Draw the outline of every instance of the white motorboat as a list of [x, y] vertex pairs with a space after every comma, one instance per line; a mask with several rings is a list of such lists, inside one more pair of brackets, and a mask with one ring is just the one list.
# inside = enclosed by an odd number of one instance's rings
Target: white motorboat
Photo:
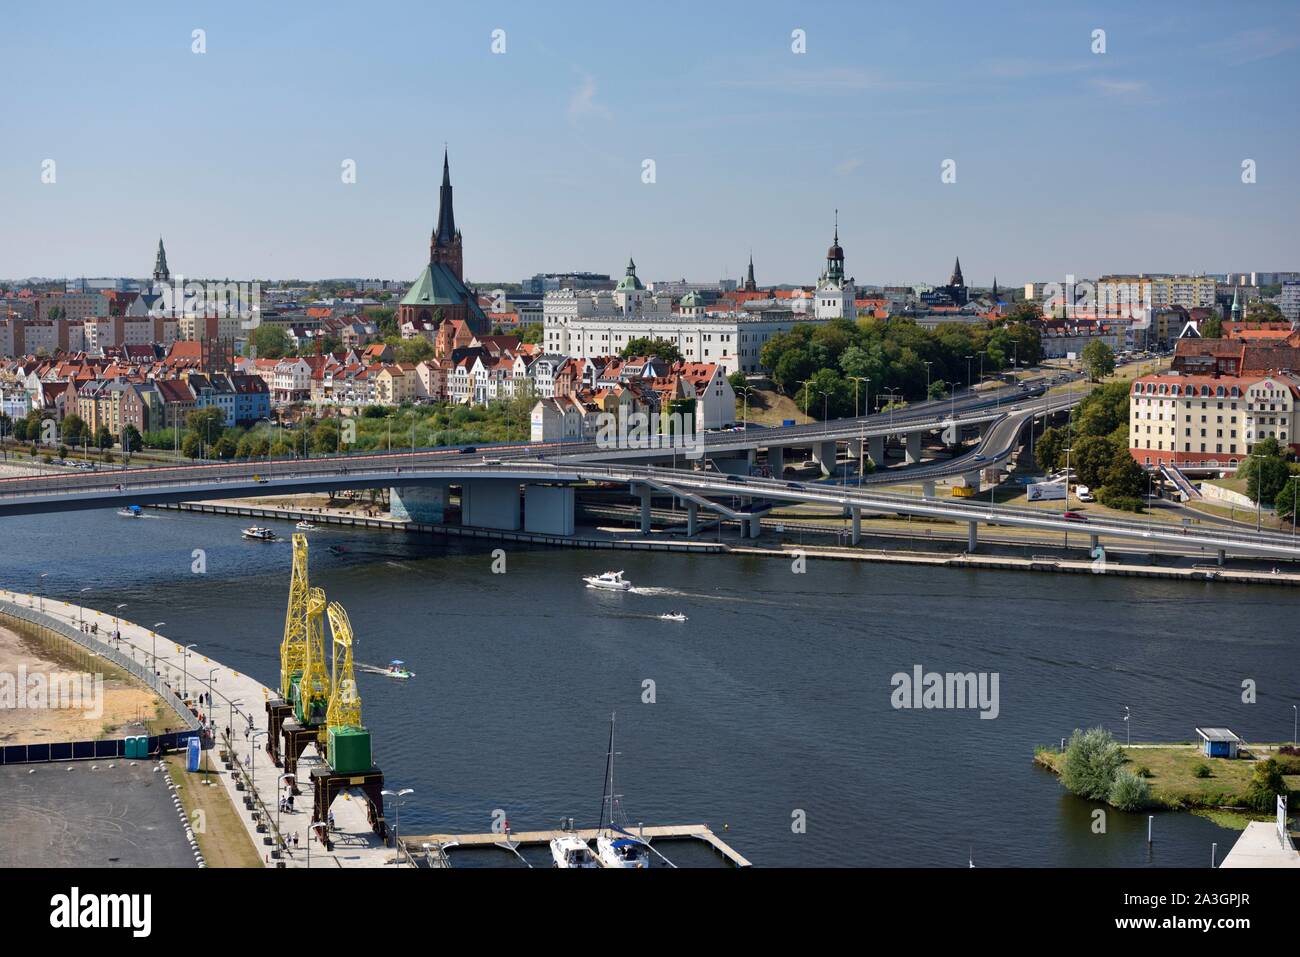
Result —
[[564, 835], [550, 840], [550, 846], [554, 867], [567, 869], [580, 868], [594, 868], [602, 866], [595, 854], [587, 843], [573, 835]]
[[679, 622], [684, 622], [688, 620], [688, 618], [684, 613], [676, 612], [668, 612], [659, 616], [660, 620]]
[[117, 516], [132, 518], [143, 518], [144, 514], [140, 506], [133, 505], [127, 506], [117, 511]]
[[246, 538], [264, 541], [274, 541], [278, 538], [271, 529], [259, 526], [252, 526], [242, 530], [241, 534]]
[[632, 589], [632, 584], [623, 578], [623, 571], [610, 571], [594, 576], [584, 576], [583, 581], [591, 588], [621, 591], [626, 591]]
[[319, 527], [307, 520], [302, 520], [296, 523], [295, 528], [300, 531], [313, 531]]

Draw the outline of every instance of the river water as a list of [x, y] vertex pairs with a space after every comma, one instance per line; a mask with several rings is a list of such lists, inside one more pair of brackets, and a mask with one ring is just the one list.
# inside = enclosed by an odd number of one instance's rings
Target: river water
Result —
[[[1227, 725], [1248, 740], [1288, 740], [1300, 673], [1293, 637], [1300, 597], [1288, 589], [813, 561], [799, 575], [786, 560], [506, 547], [505, 574], [493, 574], [493, 545], [363, 530], [323, 529], [312, 534], [311, 579], [347, 608], [357, 636], [357, 660], [378, 665], [399, 657], [417, 674], [410, 682], [360, 674], [364, 713], [388, 786], [416, 789], [401, 813], [402, 833], [489, 830], [499, 810], [517, 830], [555, 827], [564, 816], [592, 826], [600, 809], [609, 715], [617, 711], [617, 788], [631, 823], [707, 823], [757, 865], [1050, 866], [1208, 866], [1213, 841], [1221, 858], [1237, 835], [1191, 814], [1157, 814], [1153, 847], [1145, 845], [1146, 816], [1109, 811], [1105, 835], [1092, 833], [1092, 803], [1069, 796], [1052, 775], [1031, 764], [1035, 744], [1056, 744], [1074, 728], [1102, 724], [1124, 739], [1124, 706], [1131, 707], [1133, 740], [1191, 740], [1196, 725]], [[111, 610], [144, 625], [165, 621], [159, 632], [274, 687], [289, 575], [291, 524], [276, 523], [284, 542], [242, 541], [239, 519], [165, 512], [130, 521], [109, 511], [5, 519], [0, 575], [3, 586]], [[972, 709], [894, 709], [891, 675], [923, 670], [998, 674], [998, 715], [990, 721]], [[638, 587], [630, 595], [585, 589], [580, 576], [605, 570], [614, 561]], [[704, 847], [669, 843], [662, 849], [681, 864], [711, 865], [717, 859]], [[506, 854], [463, 854], [474, 863], [511, 864]], [[1244, 679], [1257, 681], [1258, 703], [1240, 701]], [[686, 612], [686, 624], [658, 620], [669, 610]], [[202, 549], [207, 570], [195, 574], [195, 549]]]

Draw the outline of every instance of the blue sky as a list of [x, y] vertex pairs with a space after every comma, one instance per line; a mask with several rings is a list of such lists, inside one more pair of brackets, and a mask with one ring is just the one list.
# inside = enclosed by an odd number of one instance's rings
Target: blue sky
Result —
[[[165, 235], [172, 269], [193, 277], [415, 276], [426, 260], [444, 142], [448, 142], [469, 280], [516, 280], [537, 271], [580, 269], [619, 273], [631, 253], [643, 279], [737, 277], [752, 247], [759, 282], [812, 282], [821, 268], [836, 207], [849, 271], [862, 283], [942, 281], [960, 254], [968, 282], [1008, 284], [1121, 271], [1300, 269], [1300, 105], [1300, 6], [1293, 3], [677, 3], [372, 3], [27, 4], [7, 8], [3, 33], [5, 147], [0, 152], [0, 276], [139, 275], [149, 272], [158, 235]], [[1241, 161], [1256, 160], [1257, 183], [1241, 183]], [[192, 30], [206, 30], [206, 54], [191, 53]], [[343, 160], [357, 161], [357, 183], [341, 183]], [[492, 30], [506, 30], [506, 53], [491, 53]], [[1106, 30], [1106, 53], [1091, 53], [1092, 30]], [[55, 159], [57, 182], [40, 183], [43, 160]], [[956, 183], [940, 182], [943, 160], [956, 160]], [[806, 54], [791, 52], [794, 29], [806, 31]], [[643, 160], [656, 161], [656, 183], [642, 183]]]

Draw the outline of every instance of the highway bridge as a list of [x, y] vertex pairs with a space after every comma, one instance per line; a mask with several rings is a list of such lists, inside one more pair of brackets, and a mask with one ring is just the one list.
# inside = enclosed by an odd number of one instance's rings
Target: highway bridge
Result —
[[[1093, 546], [1105, 539], [1154, 542], [1216, 553], [1221, 562], [1228, 553], [1300, 559], [1300, 547], [1288, 536], [1230, 528], [1196, 528], [1102, 518], [1070, 519], [1061, 514], [1026, 508], [995, 507], [971, 501], [884, 493], [868, 486], [832, 485], [730, 475], [706, 469], [666, 468], [637, 463], [602, 463], [520, 449], [489, 454], [427, 451], [342, 456], [252, 463], [239, 462], [145, 468], [0, 480], [0, 514], [40, 513], [193, 500], [296, 494], [355, 488], [391, 488], [395, 511], [408, 507], [416, 520], [441, 522], [453, 488], [460, 489], [461, 524], [508, 530], [525, 530], [572, 535], [575, 485], [592, 482], [624, 485], [641, 503], [641, 530], [649, 535], [651, 503], [655, 494], [676, 496], [688, 511], [688, 533], [696, 531], [699, 509], [712, 509], [733, 520], [740, 518], [743, 532], [757, 536], [765, 505], [778, 502], [826, 504], [846, 510], [852, 517], [854, 541], [859, 540], [862, 514], [885, 513], [967, 523], [969, 551], [976, 549], [980, 524], [1086, 535]], [[1008, 414], [1008, 429], [1015, 428], [1015, 418]]]

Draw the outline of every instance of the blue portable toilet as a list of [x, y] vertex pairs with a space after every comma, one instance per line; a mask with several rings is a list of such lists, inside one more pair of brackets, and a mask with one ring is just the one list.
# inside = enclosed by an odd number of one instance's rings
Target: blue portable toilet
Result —
[[197, 736], [188, 738], [187, 750], [186, 771], [195, 772], [199, 770], [202, 746], [201, 748], [201, 739]]
[[1239, 746], [1245, 742], [1229, 729], [1220, 727], [1201, 728], [1197, 726], [1196, 732], [1203, 740], [1203, 750], [1205, 755], [1212, 758], [1216, 757], [1236, 759]]

